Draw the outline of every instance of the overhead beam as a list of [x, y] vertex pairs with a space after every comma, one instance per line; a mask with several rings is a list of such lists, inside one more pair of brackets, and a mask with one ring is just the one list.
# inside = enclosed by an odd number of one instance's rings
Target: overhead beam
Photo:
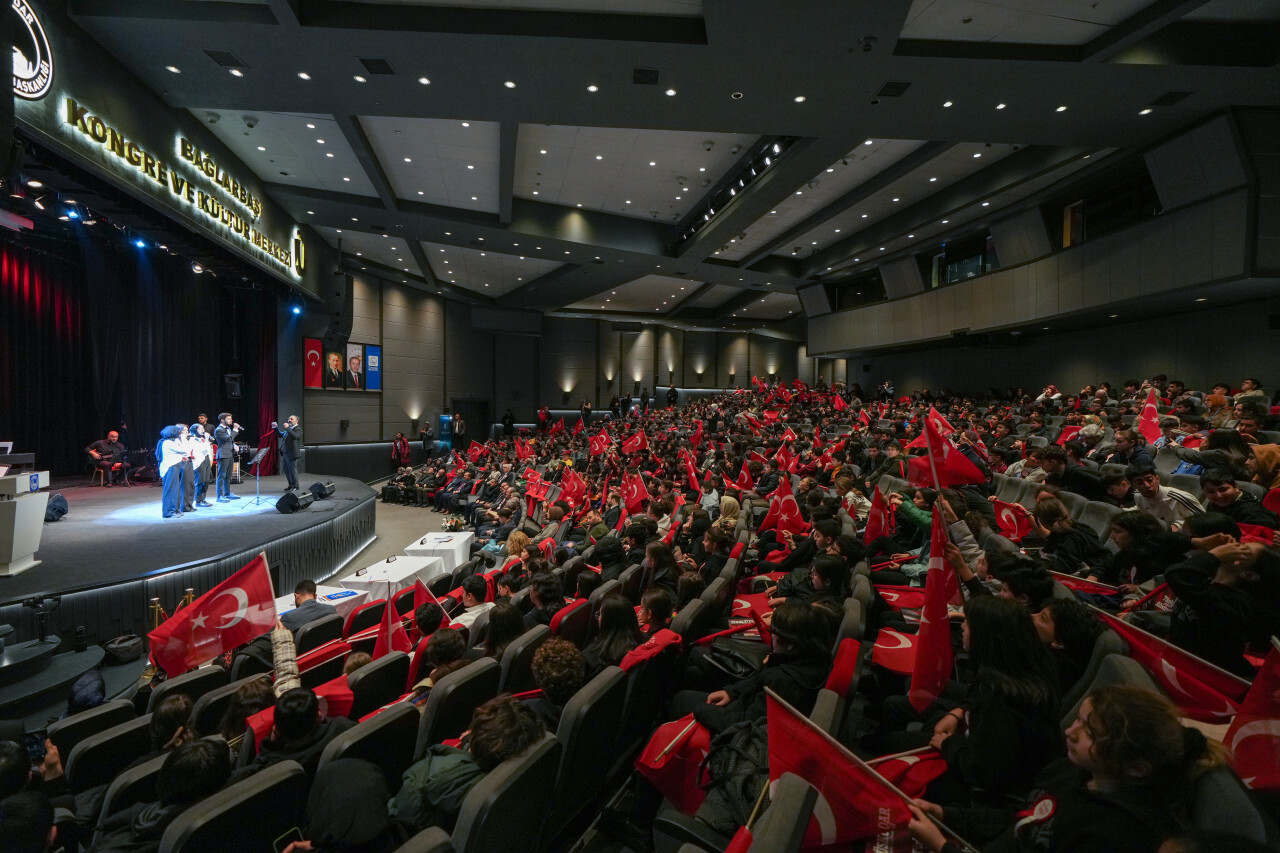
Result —
[[212, 24], [239, 24], [274, 25], [280, 23], [271, 5], [225, 2], [176, 2], [172, 0], [69, 0], [68, 11], [72, 18], [123, 18], [178, 21]]
[[1087, 43], [1081, 49], [1081, 61], [1088, 63], [1106, 62], [1124, 50], [1166, 26], [1180, 19], [1197, 8], [1205, 4], [1206, 0], [1158, 0]]
[[498, 198], [499, 202], [499, 222], [505, 225], [512, 223], [512, 215], [519, 122], [505, 121], [500, 123], [499, 176]]
[[931, 161], [953, 146], [952, 142], [928, 142], [821, 209], [754, 251], [740, 262], [741, 266], [748, 267], [813, 229], [824, 222], [856, 205], [900, 178]]
[[300, 5], [303, 0], [266, 0], [266, 3], [281, 26], [295, 28], [301, 25]]
[[709, 291], [714, 285], [707, 283], [702, 283], [684, 298], [678, 300], [666, 315], [669, 317], [674, 317], [678, 315], [700, 297]]
[[398, 203], [388, 177], [383, 169], [357, 116], [347, 115], [337, 115], [335, 119], [347, 142], [350, 146], [362, 168], [374, 187], [385, 209], [393, 212], [398, 209]]

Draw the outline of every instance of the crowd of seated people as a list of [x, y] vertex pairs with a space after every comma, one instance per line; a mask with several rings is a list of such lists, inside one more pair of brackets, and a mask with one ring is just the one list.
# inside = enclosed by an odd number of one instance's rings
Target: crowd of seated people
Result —
[[[383, 488], [383, 499], [457, 515], [477, 534], [468, 573], [404, 617], [417, 673], [363, 723], [333, 711], [330, 688], [301, 685], [317, 655], [292, 650], [299, 629], [328, 611], [298, 608], [255, 651], [270, 658], [270, 671], [243, 680], [210, 732], [198, 730], [189, 696], [171, 695], [153, 709], [149, 745], [129, 766], [164, 758], [152, 799], [100, 818], [101, 800], [70, 793], [53, 743], [33, 770], [24, 749], [0, 743], [0, 834], [13, 850], [157, 850], [166, 827], [193, 804], [288, 760], [303, 767], [310, 796], [299, 816], [300, 849], [391, 850], [429, 826], [453, 832], [467, 797], [486, 776], [559, 731], [576, 695], [620, 667], [631, 677], [669, 649], [680, 660], [652, 690], [647, 728], [688, 716], [714, 736], [766, 718], [768, 690], [807, 716], [831, 682], [844, 639], [861, 639], [859, 677], [835, 737], [864, 758], [920, 749], [934, 749], [946, 768], [913, 797], [910, 831], [928, 850], [962, 849], [935, 819], [981, 850], [1265, 849], [1248, 834], [1206, 848], [1207, 830], [1193, 819], [1201, 776], [1228, 772], [1235, 757], [1221, 744], [1222, 730], [1190, 727], [1155, 675], [1140, 685], [1101, 682], [1094, 651], [1110, 631], [1097, 609], [1117, 614], [1247, 683], [1254, 679], [1280, 626], [1280, 418], [1256, 380], [1198, 390], [1158, 377], [1067, 392], [1049, 384], [1038, 396], [1016, 388], [976, 395], [920, 392], [870, 403], [859, 387], [765, 384], [676, 406], [629, 409], [579, 430], [542, 424], [534, 434], [503, 434], [475, 452], [400, 470]], [[484, 696], [469, 707], [471, 723], [462, 737], [405, 746], [407, 769], [391, 780], [366, 760], [321, 761], [330, 743], [405, 704], [426, 715], [446, 681], [496, 662], [507, 668], [534, 636], [541, 644], [522, 660], [529, 691]], [[877, 640], [919, 633], [919, 613], [894, 601], [934, 582], [938, 536], [946, 540], [943, 564], [957, 579], [949, 621], [956, 664], [935, 700], [922, 709], [909, 699], [910, 675], [877, 661]], [[634, 849], [647, 849], [662, 830], [663, 793], [624, 762], [587, 811], [599, 811], [619, 785], [635, 792], [604, 827]], [[951, 429], [944, 440], [979, 472], [981, 482], [939, 483], [921, 479], [931, 410]], [[340, 685], [358, 685], [381, 627], [331, 643], [346, 659]], [[793, 499], [798, 519], [761, 529], [762, 521]], [[1026, 527], [1010, 528], [1002, 507], [1017, 503]], [[755, 601], [756, 619], [738, 616], [739, 597]], [[861, 602], [861, 623], [849, 634], [851, 601]], [[734, 829], [701, 812], [693, 818], [721, 831]], [[713, 622], [682, 618], [700, 609]], [[1163, 591], [1162, 608], [1143, 605]], [[296, 593], [306, 607], [314, 586]]]

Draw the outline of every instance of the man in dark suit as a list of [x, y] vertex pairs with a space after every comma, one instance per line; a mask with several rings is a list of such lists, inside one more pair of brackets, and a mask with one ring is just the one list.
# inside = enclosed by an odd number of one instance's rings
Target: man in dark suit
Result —
[[302, 580], [296, 586], [294, 592], [295, 609], [280, 615], [280, 622], [296, 636], [298, 630], [307, 624], [337, 612], [333, 605], [317, 601], [317, 586], [313, 580]]
[[332, 350], [326, 354], [327, 365], [324, 371], [323, 378], [323, 388], [343, 388], [343, 375], [341, 369], [341, 354]]
[[347, 389], [354, 390], [363, 390], [364, 386], [362, 377], [361, 366], [361, 358], [358, 356], [354, 356], [349, 359], [349, 368], [345, 376], [345, 381]]
[[216, 498], [218, 502], [228, 502], [239, 497], [230, 493], [230, 480], [234, 463], [234, 440], [243, 427], [234, 422], [232, 414], [223, 412], [219, 416], [219, 424], [214, 431], [214, 441], [216, 445], [215, 456], [217, 463], [216, 486]]
[[291, 415], [283, 425], [273, 422], [271, 428], [277, 432], [277, 446], [282, 470], [288, 481], [288, 490], [295, 490], [299, 488], [297, 477], [296, 464], [301, 453], [303, 432], [297, 415]]

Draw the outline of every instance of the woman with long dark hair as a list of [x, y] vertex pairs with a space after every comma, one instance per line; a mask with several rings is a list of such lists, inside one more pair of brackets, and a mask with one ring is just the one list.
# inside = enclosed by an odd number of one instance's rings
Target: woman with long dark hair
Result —
[[983, 595], [969, 599], [964, 606], [963, 642], [975, 674], [964, 704], [951, 710], [935, 724], [930, 744], [941, 751], [950, 771], [934, 785], [950, 802], [997, 801], [1004, 796], [1024, 794], [1040, 769], [1061, 751], [1062, 738], [1059, 727], [1057, 670], [1049, 650], [1039, 640], [1029, 612], [1014, 600]]
[[618, 665], [626, 654], [644, 642], [645, 638], [640, 629], [635, 609], [625, 597], [616, 594], [605, 597], [597, 614], [598, 632], [594, 639], [585, 647], [583, 653], [587, 671], [586, 680], [588, 681], [606, 667]]
[[[1250, 474], [1247, 468], [1247, 459], [1252, 453], [1251, 448], [1235, 430], [1227, 429], [1214, 429], [1200, 447], [1195, 449], [1174, 446], [1173, 450], [1181, 461], [1192, 467], [1184, 473], [1201, 473], [1207, 470], [1229, 470], [1235, 480], [1250, 480]], [[1173, 473], [1183, 473], [1183, 465]]]
[[523, 617], [516, 606], [507, 601], [498, 601], [488, 612], [488, 626], [484, 644], [484, 657], [493, 658], [500, 661], [508, 645], [525, 632]]
[[1163, 522], [1148, 513], [1135, 510], [1117, 514], [1111, 519], [1109, 538], [1119, 549], [1110, 559], [1097, 577], [1104, 582], [1121, 587], [1128, 593], [1138, 593], [1138, 586], [1163, 573], [1167, 567], [1181, 560], [1192, 544], [1188, 535], [1169, 532]]

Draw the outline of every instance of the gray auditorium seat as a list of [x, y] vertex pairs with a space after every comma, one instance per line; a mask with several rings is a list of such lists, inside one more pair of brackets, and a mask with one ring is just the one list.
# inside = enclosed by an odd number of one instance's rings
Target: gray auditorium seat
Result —
[[549, 733], [521, 755], [503, 762], [472, 788], [463, 801], [452, 837], [453, 846], [458, 853], [531, 853], [536, 850], [539, 836], [537, 829], [552, 805], [554, 786], [545, 781], [555, 778], [562, 750], [560, 742]]
[[472, 715], [477, 707], [497, 695], [501, 672], [500, 663], [492, 658], [483, 658], [445, 676], [433, 686], [425, 704], [415, 740], [414, 759], [418, 760], [424, 756], [428, 747], [449, 738], [457, 737], [469, 728]]

